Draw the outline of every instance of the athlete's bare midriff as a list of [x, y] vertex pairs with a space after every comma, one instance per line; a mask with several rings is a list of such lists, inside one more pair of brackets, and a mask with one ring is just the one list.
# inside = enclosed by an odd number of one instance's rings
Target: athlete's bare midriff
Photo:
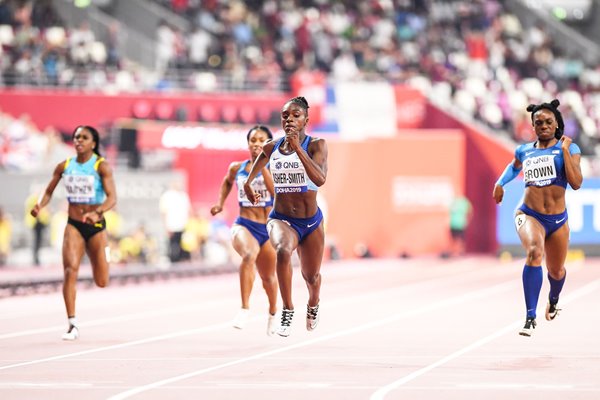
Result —
[[259, 223], [265, 224], [267, 222], [268, 216], [270, 212], [272, 207], [240, 207], [240, 217]]
[[285, 215], [296, 218], [309, 218], [314, 216], [317, 212], [317, 191], [308, 191], [303, 193], [281, 193], [276, 196], [274, 207], [276, 212]]
[[565, 189], [560, 186], [555, 185], [551, 185], [546, 187], [539, 187], [531, 186], [527, 187], [525, 191], [524, 204], [531, 209], [540, 213], [550, 215], [555, 214], [559, 214], [565, 211], [566, 207], [565, 198]]
[[100, 204], [90, 204], [70, 203], [68, 209], [68, 217], [75, 220], [79, 221], [84, 222], [82, 217], [86, 213], [96, 211]]

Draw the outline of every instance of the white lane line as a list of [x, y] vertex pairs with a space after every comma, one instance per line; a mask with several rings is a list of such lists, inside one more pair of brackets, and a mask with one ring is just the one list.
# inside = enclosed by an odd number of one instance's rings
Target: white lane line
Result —
[[[210, 302], [204, 302], [201, 304], [175, 307], [129, 314], [115, 317], [99, 319], [88, 322], [82, 322], [77, 325], [81, 328], [110, 324], [114, 324], [120, 322], [125, 322], [148, 318], [154, 318], [158, 316], [179, 314], [216, 306], [222, 304], [222, 301], [212, 301]], [[31, 329], [22, 331], [0, 334], [0, 340], [38, 334], [65, 330], [66, 325], [64, 325], [50, 327]]]
[[208, 373], [214, 371], [260, 359], [333, 339], [354, 334], [388, 324], [396, 322], [401, 319], [457, 305], [457, 304], [497, 294], [507, 290], [514, 289], [514, 280], [508, 282], [455, 297], [444, 299], [426, 306], [410, 310], [403, 311], [386, 318], [373, 321], [351, 328], [334, 333], [307, 340], [291, 345], [264, 352], [259, 353], [246, 357], [183, 374], [134, 388], [117, 394], [107, 399], [109, 400], [120, 400], [153, 389], [169, 384]]
[[[476, 341], [469, 345], [437, 361], [407, 375], [400, 379], [382, 387], [371, 395], [370, 400], [382, 400], [390, 392], [422, 375], [461, 356], [498, 338], [509, 332], [513, 332], [523, 324], [523, 318], [502, 328], [494, 333]], [[567, 304], [572, 301], [589, 294], [597, 290], [600, 284], [600, 279], [588, 284], [575, 291], [569, 296], [565, 296], [564, 300], [561, 300], [561, 304]]]
[[185, 336], [203, 333], [216, 330], [219, 330], [230, 326], [230, 322], [212, 325], [205, 327], [187, 330], [173, 332], [171, 333], [123, 343], [114, 345], [101, 347], [82, 351], [44, 358], [13, 364], [2, 366], [0, 366], [0, 370], [5, 370], [22, 366], [32, 365], [52, 361], [73, 357], [105, 351], [112, 350], [170, 339]]

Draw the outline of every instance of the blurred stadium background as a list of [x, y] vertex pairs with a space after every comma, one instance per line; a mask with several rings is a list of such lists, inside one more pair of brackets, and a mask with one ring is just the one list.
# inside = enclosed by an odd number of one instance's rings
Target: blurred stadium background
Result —
[[[512, 225], [512, 214], [522, 194], [522, 182], [511, 182], [504, 205], [498, 209], [491, 198], [493, 184], [519, 143], [532, 140], [531, 123], [525, 109], [528, 104], [559, 98], [568, 135], [583, 149], [584, 188], [568, 192], [572, 247], [588, 254], [599, 254], [600, 234], [600, 4], [591, 0], [366, 0], [362, 1], [292, 0], [0, 0], [0, 207], [13, 229], [2, 234], [7, 267], [32, 266], [32, 227], [26, 223], [26, 198], [43, 190], [56, 163], [74, 154], [69, 142], [73, 128], [81, 124], [94, 125], [101, 131], [103, 150], [115, 172], [119, 202], [110, 223], [113, 250], [120, 264], [169, 265], [166, 255], [166, 235], [159, 209], [160, 196], [176, 181], [184, 186], [194, 207], [183, 242], [192, 265], [211, 265], [232, 262], [228, 229], [238, 210], [232, 195], [222, 218], [212, 218], [208, 213], [229, 163], [247, 157], [245, 133], [255, 123], [267, 124], [279, 135], [279, 109], [290, 96], [304, 95], [310, 103], [310, 133], [329, 140], [329, 179], [320, 194], [327, 221], [328, 257], [401, 257], [446, 253], [450, 245], [449, 204], [457, 195], [465, 195], [473, 205], [473, 218], [467, 229], [466, 244], [468, 253], [519, 254], [520, 246]], [[66, 218], [64, 194], [58, 191], [51, 205], [41, 256], [42, 265], [60, 264], [60, 241]]]

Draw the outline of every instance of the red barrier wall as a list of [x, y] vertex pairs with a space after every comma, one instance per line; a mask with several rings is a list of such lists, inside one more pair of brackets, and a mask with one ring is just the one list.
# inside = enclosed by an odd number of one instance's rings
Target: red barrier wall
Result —
[[[225, 118], [232, 118], [231, 122], [254, 123], [268, 123], [274, 112], [278, 113], [284, 103], [288, 99], [287, 95], [235, 94], [169, 94], [151, 93], [108, 95], [101, 93], [93, 93], [78, 91], [65, 91], [17, 90], [5, 89], [0, 91], [0, 109], [16, 117], [24, 113], [29, 114], [41, 130], [50, 124], [63, 131], [70, 132], [75, 126], [83, 124], [98, 126], [120, 118], [132, 117], [135, 109], [139, 115], [144, 115], [148, 118], [153, 118], [159, 115], [172, 115], [178, 107], [186, 110], [187, 120], [213, 120], [217, 122]], [[202, 111], [207, 115], [201, 116]]]
[[428, 103], [427, 108], [427, 117], [424, 121], [424, 128], [436, 129], [441, 128], [453, 128], [460, 129], [465, 133], [466, 143], [466, 180], [465, 193], [472, 203], [474, 210], [473, 218], [466, 232], [467, 251], [471, 252], [492, 253], [497, 250], [496, 233], [496, 205], [492, 197], [493, 186], [498, 177], [512, 158], [514, 150], [509, 148], [499, 139], [480, 131], [477, 127], [459, 121], [452, 116]]
[[463, 188], [465, 145], [463, 134], [459, 131], [445, 131], [424, 135], [416, 130], [411, 132], [405, 131], [399, 138], [385, 139], [372, 139], [366, 142], [344, 142], [328, 139], [329, 154], [328, 161], [329, 167], [327, 181], [322, 189], [322, 193], [327, 203], [326, 227], [328, 239], [333, 240], [345, 256], [352, 255], [356, 244], [365, 243], [376, 256], [397, 256], [403, 253], [411, 255], [426, 254], [438, 254], [448, 249], [449, 240], [448, 207], [453, 192], [461, 192]]

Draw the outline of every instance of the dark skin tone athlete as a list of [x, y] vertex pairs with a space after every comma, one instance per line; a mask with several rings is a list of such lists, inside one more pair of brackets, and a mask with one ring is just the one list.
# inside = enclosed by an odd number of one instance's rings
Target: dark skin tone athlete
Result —
[[[74, 226], [67, 224], [64, 233], [62, 253], [64, 273], [63, 295], [68, 316], [75, 316], [76, 285], [80, 264], [85, 251], [89, 257], [92, 267], [94, 281], [97, 286], [104, 287], [109, 283], [109, 264], [107, 257], [108, 240], [106, 230], [101, 231], [94, 235], [86, 242], [80, 233]], [[103, 213], [115, 206], [116, 202], [116, 190], [112, 170], [106, 161], [99, 164], [98, 170], [106, 196], [105, 201], [101, 204], [80, 204], [70, 203], [68, 209], [69, 218], [93, 225], [103, 220]], [[93, 149], [97, 145], [91, 133], [86, 128], [79, 128], [73, 135], [74, 146], [77, 154], [76, 159], [78, 163], [86, 163], [94, 154]], [[64, 171], [66, 160], [56, 166], [51, 179], [42, 197], [30, 212], [36, 218], [40, 210], [50, 202], [52, 195], [60, 180]]]
[[[292, 299], [292, 272], [291, 261], [292, 253], [296, 248], [300, 259], [302, 275], [306, 283], [309, 294], [308, 305], [312, 307], [319, 304], [321, 280], [320, 270], [324, 249], [324, 230], [322, 221], [318, 228], [305, 237], [301, 244], [295, 230], [281, 220], [271, 219], [267, 224], [270, 238], [277, 255], [277, 273], [282, 301], [284, 309], [294, 310]], [[327, 168], [327, 146], [324, 139], [314, 138], [310, 143], [307, 152], [302, 149], [301, 144], [306, 137], [305, 129], [309, 121], [307, 110], [293, 101], [288, 101], [281, 110], [281, 123], [285, 133], [285, 138], [279, 149], [284, 154], [296, 153], [303, 165], [309, 178], [318, 186], [322, 186], [326, 182]], [[275, 212], [296, 218], [309, 218], [317, 214], [317, 191], [309, 191], [301, 193], [276, 193], [274, 206]], [[248, 198], [255, 203], [260, 200], [260, 194], [255, 192], [249, 184], [261, 169], [266, 166], [276, 143], [272, 141], [265, 145], [253, 166], [244, 189]]]
[[[564, 266], [567, 255], [570, 229], [567, 222], [546, 239], [544, 227], [535, 218], [525, 215], [525, 222], [517, 231], [526, 253], [526, 265], [541, 266], [545, 255], [548, 272], [553, 279], [559, 280], [563, 278], [566, 272]], [[580, 154], [571, 155], [568, 148], [572, 142], [571, 138], [563, 135], [559, 140], [554, 137], [558, 124], [554, 113], [547, 109], [541, 109], [533, 115], [533, 125], [537, 137], [536, 148], [543, 149], [551, 147], [560, 142], [561, 150], [563, 154], [566, 177], [569, 185], [575, 190], [580, 189], [583, 179], [580, 164]], [[562, 187], [557, 185], [550, 185], [545, 187], [527, 186], [525, 190], [524, 202], [527, 207], [542, 214], [559, 214], [565, 211], [566, 207], [565, 194], [566, 190]], [[504, 195], [504, 188], [498, 184], [494, 186], [493, 197], [498, 205], [502, 200]], [[518, 169], [522, 168], [522, 163], [515, 158], [512, 162], [514, 167]], [[516, 215], [524, 214], [519, 210]]]

